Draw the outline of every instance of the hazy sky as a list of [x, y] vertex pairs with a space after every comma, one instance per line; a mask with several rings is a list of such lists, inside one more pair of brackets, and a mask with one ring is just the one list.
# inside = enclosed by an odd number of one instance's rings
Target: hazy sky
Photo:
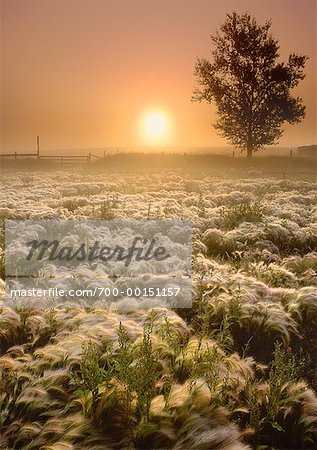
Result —
[[209, 57], [211, 48], [210, 37], [225, 19], [226, 11], [251, 12], [261, 22], [272, 18], [272, 33], [280, 42], [280, 57], [286, 59], [290, 51], [309, 55], [306, 78], [295, 94], [302, 96], [307, 107], [307, 118], [299, 125], [287, 126], [279, 145], [293, 146], [316, 143], [316, 0], [247, 1], [181, 0], [114, 1], [100, 0], [1, 0], [1, 151], [33, 149], [37, 133], [41, 136], [41, 146], [46, 149], [61, 148], [151, 145], [150, 141], [140, 130], [140, 121], [146, 112], [152, 110], [162, 111], [168, 117], [169, 131], [160, 144], [172, 146], [223, 146], [227, 143], [216, 134], [212, 126], [215, 108], [207, 104], [191, 103], [190, 99], [195, 82], [193, 71], [197, 57]]

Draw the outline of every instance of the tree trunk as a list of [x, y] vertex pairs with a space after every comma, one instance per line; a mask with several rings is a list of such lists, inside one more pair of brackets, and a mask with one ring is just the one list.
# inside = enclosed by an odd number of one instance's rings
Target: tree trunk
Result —
[[253, 136], [252, 132], [253, 126], [253, 114], [252, 110], [253, 102], [253, 89], [252, 92], [252, 99], [250, 103], [249, 112], [248, 128], [247, 143], [247, 159], [251, 159], [252, 157], [253, 152], [254, 148], [253, 141]]

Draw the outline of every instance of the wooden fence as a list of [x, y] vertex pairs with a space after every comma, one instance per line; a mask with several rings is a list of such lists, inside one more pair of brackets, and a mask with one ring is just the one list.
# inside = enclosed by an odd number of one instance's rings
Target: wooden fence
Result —
[[60, 163], [70, 163], [74, 164], [81, 163], [81, 164], [86, 163], [91, 163], [92, 158], [103, 159], [102, 157], [90, 153], [87, 155], [40, 155], [39, 152], [35, 153], [21, 153], [16, 152], [12, 153], [0, 153], [0, 158], [12, 158], [17, 161], [20, 158], [26, 158], [33, 157], [39, 160], [43, 160]]

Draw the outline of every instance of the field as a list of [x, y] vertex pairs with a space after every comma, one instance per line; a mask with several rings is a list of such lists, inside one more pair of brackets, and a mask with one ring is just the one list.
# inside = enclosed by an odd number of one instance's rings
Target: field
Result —
[[284, 176], [281, 168], [275, 176], [264, 175], [256, 165], [255, 170], [223, 173], [190, 173], [182, 170], [95, 172], [80, 168], [67, 171], [29, 171], [3, 170], [1, 180], [1, 295], [4, 300], [4, 219], [133, 219], [137, 220], [186, 219], [193, 223], [193, 307], [189, 309], [126, 310], [120, 306], [105, 310], [74, 309], [54, 310], [11, 309], [2, 304], [0, 319], [0, 448], [29, 450], [106, 449], [221, 449], [225, 450], [260, 449], [315, 449], [317, 445], [317, 198], [315, 178], [312, 174]]

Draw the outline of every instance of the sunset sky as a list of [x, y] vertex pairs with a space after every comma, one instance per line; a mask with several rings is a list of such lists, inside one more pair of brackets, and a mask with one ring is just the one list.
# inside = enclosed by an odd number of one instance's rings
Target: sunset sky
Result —
[[[211, 125], [215, 117], [213, 105], [194, 103], [190, 100], [195, 81], [193, 73], [197, 57], [209, 57], [211, 48], [210, 35], [224, 22], [226, 12], [251, 12], [261, 22], [272, 18], [272, 33], [280, 42], [281, 59], [286, 59], [290, 51], [310, 56], [306, 69], [307, 77], [295, 93], [302, 96], [307, 108], [306, 119], [299, 125], [287, 126], [280, 146], [295, 146], [316, 143], [316, 0], [245, 1], [149, 0], [145, 1], [69, 0], [1, 0], [1, 151], [32, 150], [36, 135], [40, 134], [42, 147], [46, 149], [149, 146], [155, 144], [170, 146], [223, 146], [227, 143], [216, 134]], [[162, 127], [162, 135], [158, 140], [152, 124]]]

